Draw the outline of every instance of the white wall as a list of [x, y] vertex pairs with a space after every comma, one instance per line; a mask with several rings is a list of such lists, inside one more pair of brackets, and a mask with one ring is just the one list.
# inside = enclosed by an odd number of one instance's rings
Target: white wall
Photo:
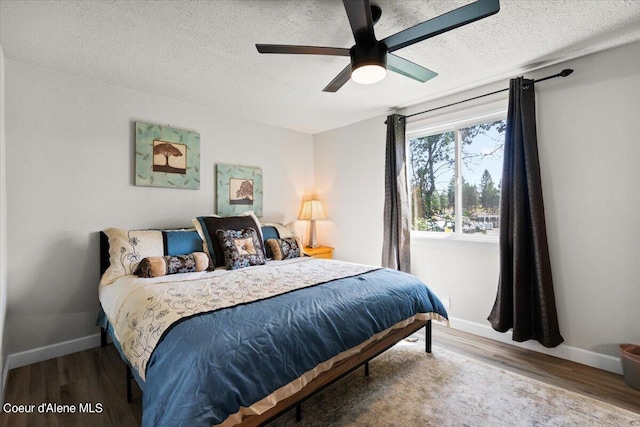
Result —
[[[540, 78], [567, 68], [575, 68], [575, 73], [569, 77], [540, 83], [537, 89], [539, 151], [551, 257], [560, 327], [566, 342], [552, 354], [620, 372], [616, 346], [623, 342], [640, 342], [640, 264], [637, 259], [640, 252], [640, 200], [637, 196], [637, 186], [640, 181], [640, 141], [637, 125], [640, 115], [640, 44], [636, 43], [530, 73], [526, 77]], [[385, 130], [380, 117], [315, 136], [315, 180], [332, 211], [330, 224], [324, 226], [324, 243], [335, 245], [337, 258], [379, 265], [381, 252]], [[497, 285], [497, 245], [414, 239], [412, 245], [412, 270], [440, 295], [451, 297], [451, 315], [457, 319], [453, 326], [491, 335], [486, 319], [494, 302]], [[505, 81], [404, 110], [408, 114], [509, 86]], [[531, 348], [542, 351], [541, 345], [527, 344]]]
[[314, 136], [315, 185], [319, 199], [323, 201], [328, 220], [317, 222], [318, 243], [335, 247], [334, 257], [346, 261], [378, 265], [381, 261], [384, 194], [385, 141], [386, 129], [383, 116], [354, 124], [350, 126], [319, 134]]
[[5, 62], [2, 48], [0, 45], [0, 402], [3, 402], [5, 378], [5, 371], [7, 351], [7, 347], [5, 344], [5, 328], [7, 297], [7, 221], [6, 176], [5, 109]]
[[576, 70], [574, 75], [552, 85], [541, 85], [538, 94], [538, 121], [544, 124], [539, 130], [541, 171], [543, 179], [550, 249], [558, 302], [559, 321], [568, 344], [607, 354], [617, 355], [618, 344], [624, 342], [640, 342], [640, 261], [640, 233], [638, 185], [640, 181], [640, 137], [638, 133], [640, 110], [640, 43], [570, 62], [570, 66]]
[[[9, 287], [7, 321], [7, 348], [11, 354], [98, 333], [95, 323], [98, 308], [97, 285], [99, 278], [98, 231], [111, 226], [130, 228], [189, 226], [191, 217], [214, 212], [214, 165], [218, 163], [244, 164], [263, 167], [265, 220], [279, 221], [296, 219], [303, 195], [310, 191], [313, 181], [313, 141], [310, 135], [219, 114], [202, 108], [117, 87], [110, 86], [9, 60], [6, 60], [6, 126], [8, 226], [8, 267]], [[200, 132], [201, 138], [201, 190], [187, 190], [141, 187], [133, 186], [135, 121], [151, 122]]]

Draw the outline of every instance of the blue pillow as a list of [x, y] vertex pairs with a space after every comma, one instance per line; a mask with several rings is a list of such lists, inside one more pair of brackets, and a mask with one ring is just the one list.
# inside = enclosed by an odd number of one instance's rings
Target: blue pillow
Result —
[[165, 256], [175, 256], [189, 254], [196, 252], [204, 252], [203, 247], [202, 240], [196, 230], [172, 230], [170, 231], [163, 231], [164, 250]]
[[270, 238], [276, 239], [280, 238], [279, 232], [278, 231], [276, 227], [272, 226], [262, 226], [261, 228], [263, 236], [263, 241], [265, 241], [268, 239], [272, 239]]

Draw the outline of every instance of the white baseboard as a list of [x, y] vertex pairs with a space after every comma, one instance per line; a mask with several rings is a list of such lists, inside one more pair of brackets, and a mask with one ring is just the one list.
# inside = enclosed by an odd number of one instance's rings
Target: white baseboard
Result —
[[8, 355], [6, 365], [7, 371], [13, 369], [32, 364], [62, 356], [96, 347], [100, 345], [100, 333], [92, 335], [38, 348], [33, 349]]
[[[583, 364], [618, 374], [622, 374], [622, 368], [619, 358], [590, 351], [562, 344], [552, 349], [547, 348], [534, 341], [530, 341], [522, 343], [512, 341], [511, 332], [501, 333], [494, 330], [489, 326], [457, 318], [450, 317], [450, 327], [466, 332], [508, 344]], [[2, 374], [3, 391], [6, 382], [9, 370], [73, 353], [100, 346], [100, 333], [89, 336], [34, 349], [8, 355]], [[4, 394], [0, 390], [0, 398]]]
[[590, 351], [562, 344], [555, 348], [547, 348], [534, 341], [529, 341], [521, 343], [512, 340], [512, 332], [501, 333], [493, 330], [490, 326], [452, 317], [449, 320], [452, 328], [519, 347], [550, 355], [607, 371], [618, 374], [622, 374], [622, 366], [619, 358]]

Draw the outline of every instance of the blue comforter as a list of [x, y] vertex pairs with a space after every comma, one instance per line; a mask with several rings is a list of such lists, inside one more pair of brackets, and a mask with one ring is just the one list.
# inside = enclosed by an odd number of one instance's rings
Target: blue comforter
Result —
[[427, 287], [414, 276], [393, 270], [382, 269], [302, 289], [272, 298], [194, 316], [174, 324], [154, 350], [147, 366], [143, 398], [143, 426], [209, 426], [221, 423], [230, 415], [262, 399], [321, 363], [418, 313], [437, 313], [446, 318], [447, 314], [441, 302]]

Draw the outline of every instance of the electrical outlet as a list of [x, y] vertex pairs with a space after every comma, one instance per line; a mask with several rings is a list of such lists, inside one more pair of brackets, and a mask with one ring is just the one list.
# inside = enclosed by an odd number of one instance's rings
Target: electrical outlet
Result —
[[445, 308], [445, 309], [449, 310], [450, 308], [450, 297], [448, 296], [443, 296], [445, 297], [440, 297], [440, 299], [443, 304]]

